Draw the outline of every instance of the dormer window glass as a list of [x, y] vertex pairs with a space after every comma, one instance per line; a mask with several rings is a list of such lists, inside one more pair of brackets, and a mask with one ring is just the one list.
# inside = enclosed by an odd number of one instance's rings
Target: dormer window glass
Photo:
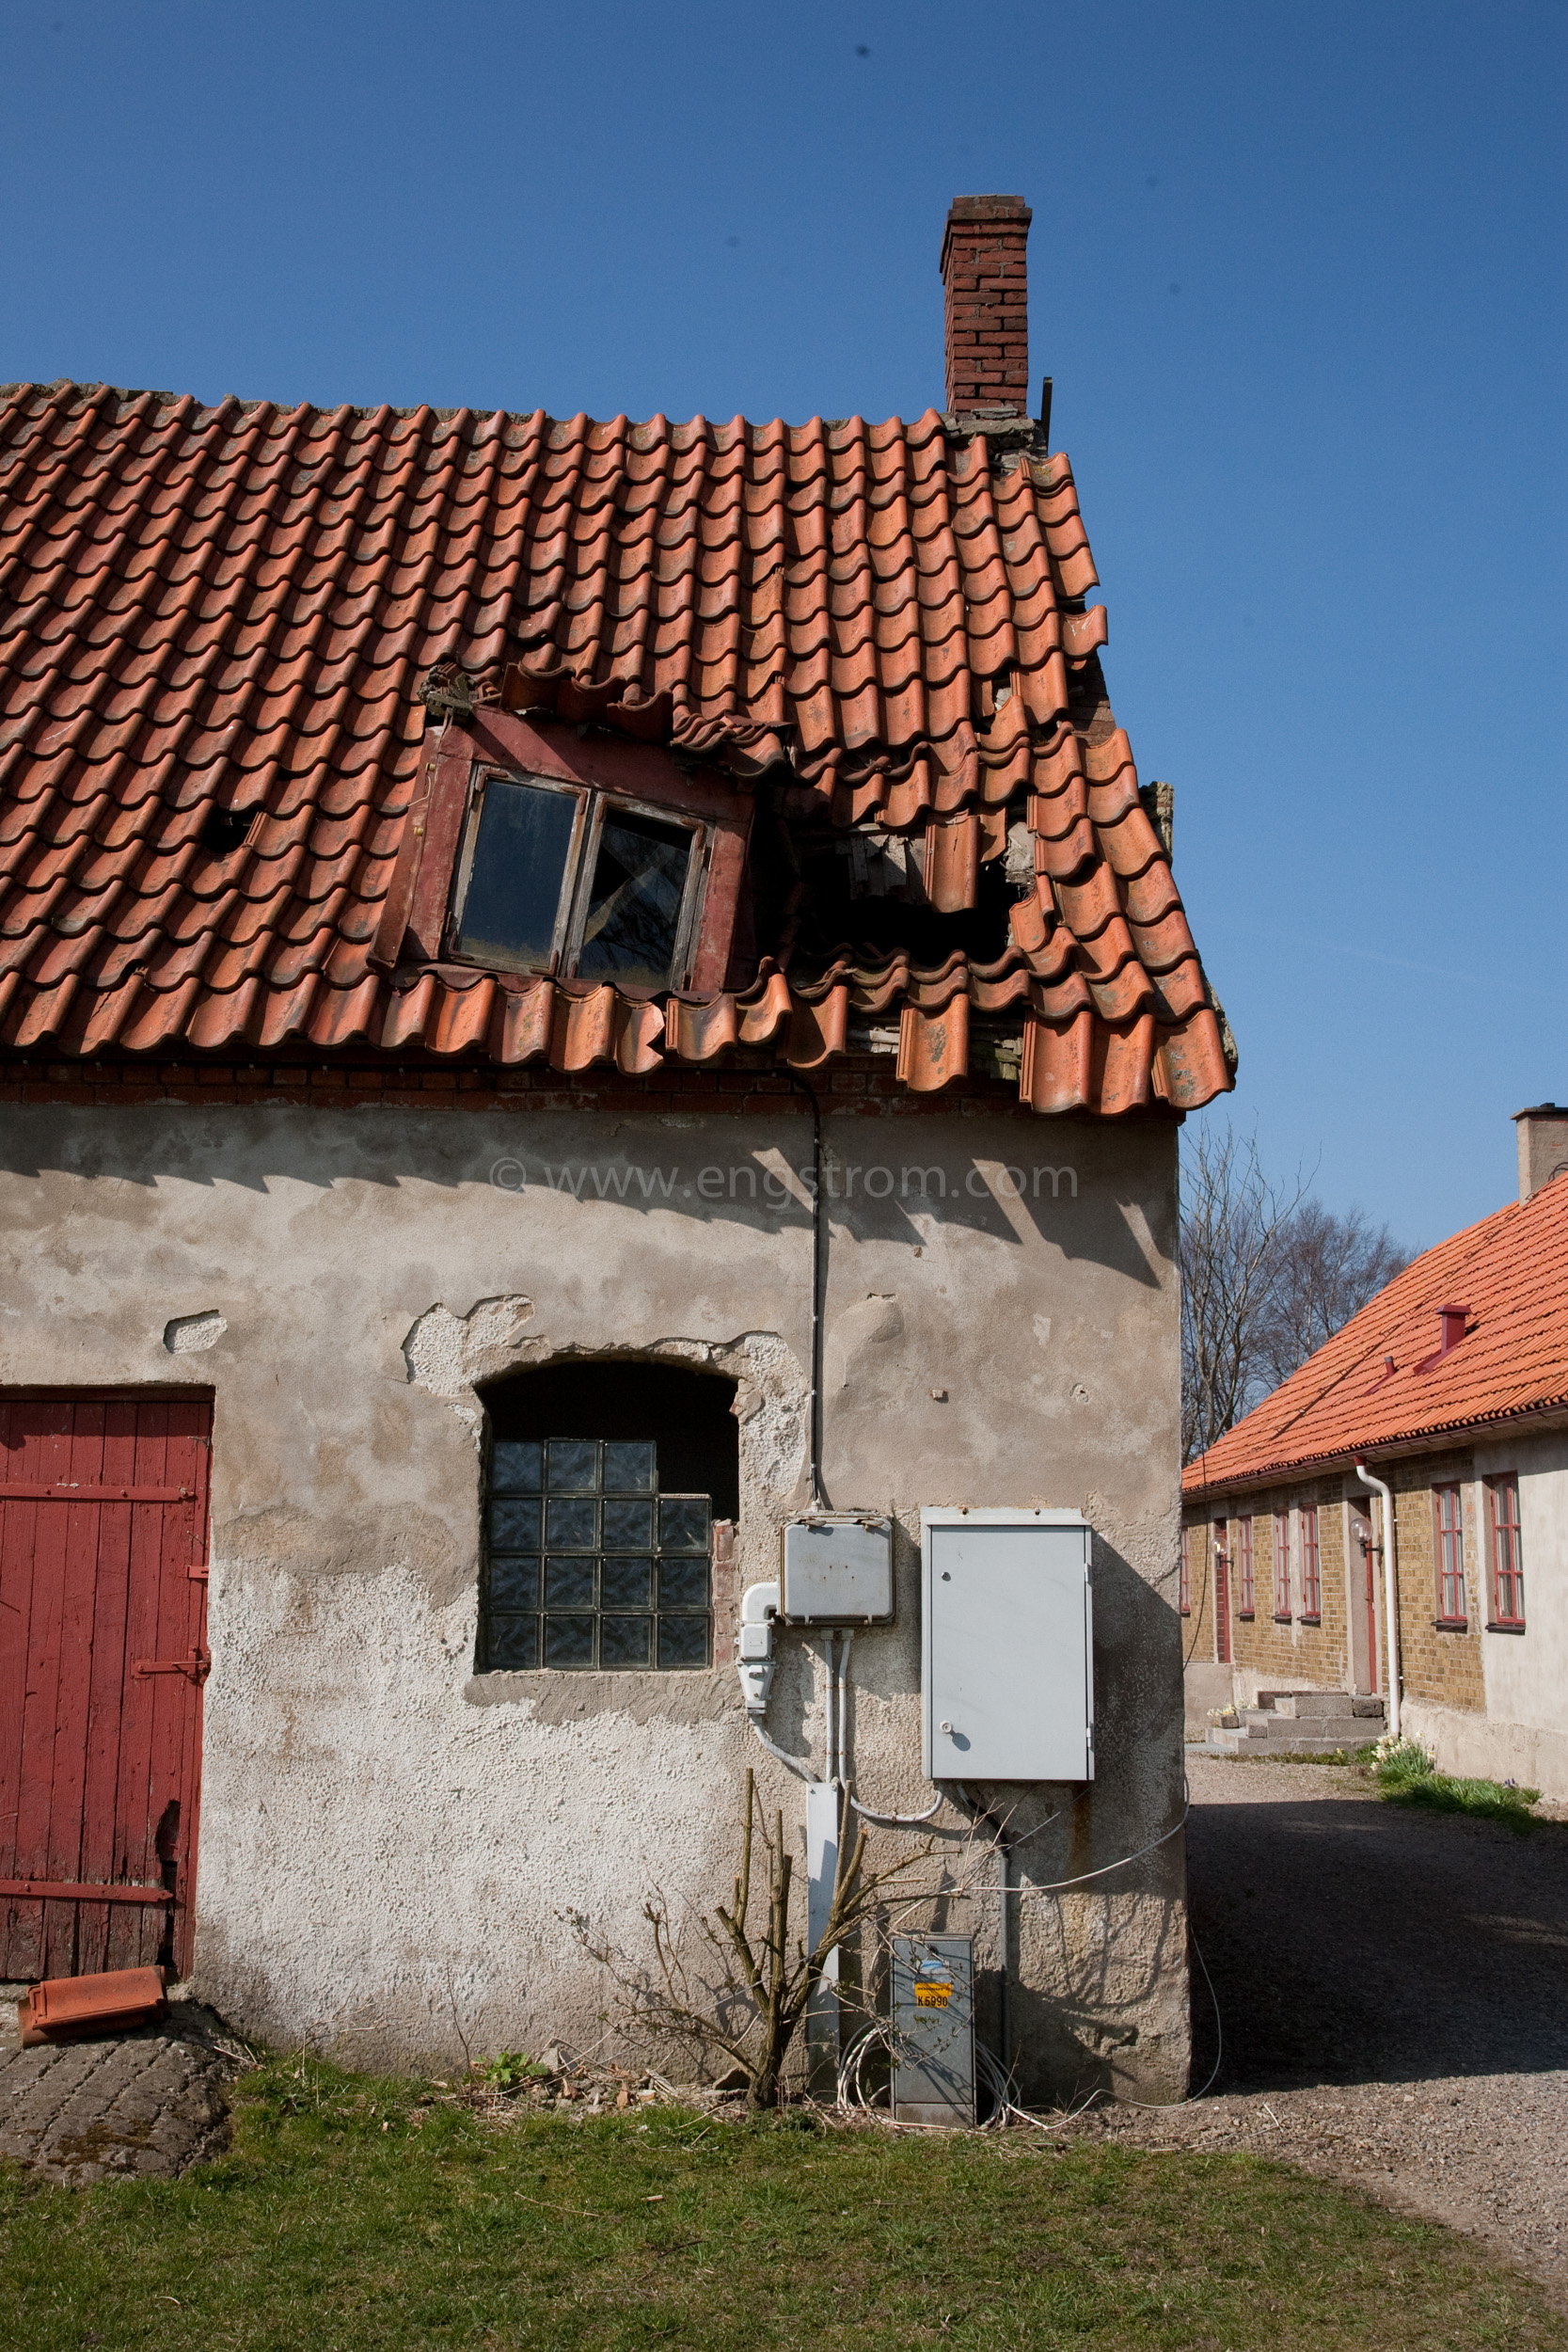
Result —
[[705, 827], [595, 789], [581, 789], [548, 779], [482, 773], [475, 780], [464, 831], [450, 931], [451, 954], [485, 968], [549, 973], [652, 993], [685, 986], [697, 929]]

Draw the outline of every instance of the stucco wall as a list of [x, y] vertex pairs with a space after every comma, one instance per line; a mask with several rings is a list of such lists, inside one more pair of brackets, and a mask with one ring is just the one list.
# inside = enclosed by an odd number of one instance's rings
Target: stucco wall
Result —
[[[773, 1574], [780, 1519], [804, 1499], [811, 1233], [800, 1181], [810, 1126], [784, 1104], [776, 1118], [209, 1106], [197, 1102], [121, 1109], [33, 1105], [9, 1114], [2, 1205], [16, 1268], [0, 1333], [7, 1385], [198, 1385], [214, 1392], [213, 1565], [198, 1914], [197, 1989], [245, 2029], [382, 2060], [616, 2036], [614, 1991], [574, 1935], [573, 1915], [640, 1957], [646, 1890], [702, 1906], [727, 1883], [741, 1772], [751, 1763], [798, 1831], [803, 1792], [749, 1737], [731, 1664], [680, 1677], [475, 1676], [481, 1418], [473, 1383], [565, 1353], [631, 1352], [710, 1364], [736, 1378], [742, 1486], [736, 1581]], [[917, 1515], [922, 1502], [1072, 1503], [1094, 1522], [1098, 1781], [1093, 1788], [1013, 1791], [1015, 1835], [1019, 1875], [1037, 1885], [1096, 1868], [1155, 1840], [1180, 1818], [1181, 1693], [1175, 1590], [1178, 1434], [1173, 1130], [980, 1116], [830, 1116], [834, 1202], [826, 1318], [825, 1483], [834, 1502], [891, 1509], [901, 1526], [897, 1623], [855, 1637], [852, 1748], [867, 1803], [919, 1810]], [[1013, 2028], [1030, 2093], [1103, 2084], [1169, 2097], [1185, 2082], [1188, 2025], [1180, 1836], [1108, 1881], [1017, 1902]], [[769, 1728], [786, 1749], [821, 1754], [821, 1650], [786, 1632]], [[927, 1916], [974, 1934], [993, 2006], [998, 1905], [993, 1867]], [[574, 1191], [551, 1188], [546, 1168], [586, 1171]], [[958, 1838], [944, 1850], [949, 1883], [966, 1873]], [[776, 1200], [747, 1194], [769, 1168]]]

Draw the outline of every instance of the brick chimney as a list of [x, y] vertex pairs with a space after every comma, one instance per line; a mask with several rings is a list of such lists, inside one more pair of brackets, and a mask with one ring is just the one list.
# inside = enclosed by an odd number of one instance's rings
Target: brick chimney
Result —
[[957, 197], [950, 207], [942, 247], [941, 271], [944, 284], [946, 404], [949, 414], [978, 422], [1025, 418], [1029, 413], [1028, 378], [1026, 242], [1032, 209], [1015, 195]]
[[1524, 1202], [1556, 1178], [1568, 1172], [1568, 1107], [1547, 1103], [1513, 1114], [1518, 1138], [1519, 1200]]

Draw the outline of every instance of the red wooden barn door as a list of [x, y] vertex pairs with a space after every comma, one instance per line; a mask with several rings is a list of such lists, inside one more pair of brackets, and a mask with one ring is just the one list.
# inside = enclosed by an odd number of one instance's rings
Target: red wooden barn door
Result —
[[205, 1653], [205, 1569], [212, 1403], [203, 1397], [129, 1398], [74, 1392], [0, 1400], [0, 1978], [20, 1980], [166, 1963], [180, 1976], [190, 1968]]

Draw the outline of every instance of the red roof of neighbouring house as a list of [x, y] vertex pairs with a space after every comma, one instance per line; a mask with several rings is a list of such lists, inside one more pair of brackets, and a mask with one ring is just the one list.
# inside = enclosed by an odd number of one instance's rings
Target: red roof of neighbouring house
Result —
[[[656, 1037], [641, 1006], [635, 1067], [715, 1056], [737, 1037], [809, 1066], [854, 1012], [933, 1019], [957, 996], [1024, 1032], [1027, 1099], [1046, 1110], [1196, 1107], [1231, 1085], [1221, 1031], [1161, 840], [1102, 689], [1103, 612], [1083, 602], [1096, 579], [1067, 459], [963, 431], [932, 411], [913, 423], [596, 422], [498, 413], [291, 408], [65, 384], [8, 388], [0, 408], [0, 1049], [40, 1055], [432, 1050], [509, 1059], [515, 1037], [569, 1069], [606, 1054], [602, 991], [538, 978], [567, 1019], [517, 1022], [515, 976], [378, 971], [368, 957], [407, 816], [425, 719], [420, 682], [442, 660], [545, 723], [602, 726], [711, 761], [741, 789], [782, 774], [785, 820], [909, 833], [948, 819], [987, 860], [1006, 850], [1008, 801], [1025, 787], [1037, 888], [1015, 903], [1000, 961], [950, 956], [933, 969], [847, 949], [816, 971], [764, 964], [705, 1022], [679, 1009]], [[214, 813], [261, 812], [240, 848], [210, 848]]]
[[[1526, 1200], [1509, 1206], [1421, 1255], [1274, 1392], [1183, 1472], [1186, 1498], [1363, 1453], [1497, 1422], [1524, 1413], [1568, 1407], [1568, 1178], [1558, 1178]], [[1463, 1336], [1442, 1355], [1440, 1308], [1464, 1308]]]

